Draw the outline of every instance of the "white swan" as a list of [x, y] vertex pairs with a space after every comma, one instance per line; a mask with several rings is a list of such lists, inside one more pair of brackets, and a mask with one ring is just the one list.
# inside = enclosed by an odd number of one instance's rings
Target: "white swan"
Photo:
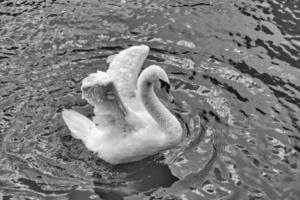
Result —
[[168, 92], [170, 86], [168, 77], [166, 73], [161, 67], [154, 65], [150, 66], [141, 72], [140, 76], [138, 77], [142, 65], [149, 52], [149, 47], [144, 45], [131, 47], [122, 51], [117, 55], [108, 58], [109, 68], [106, 72], [99, 71], [90, 75], [82, 81], [82, 95], [94, 108], [95, 116], [92, 121], [84, 116], [72, 110], [64, 110], [62, 114], [64, 120], [74, 137], [82, 140], [88, 149], [97, 153], [100, 158], [112, 164], [126, 163], [139, 160], [163, 150], [167, 149], [179, 143], [182, 137], [182, 128], [179, 122], [176, 118], [159, 100], [154, 91], [154, 86], [158, 86]]

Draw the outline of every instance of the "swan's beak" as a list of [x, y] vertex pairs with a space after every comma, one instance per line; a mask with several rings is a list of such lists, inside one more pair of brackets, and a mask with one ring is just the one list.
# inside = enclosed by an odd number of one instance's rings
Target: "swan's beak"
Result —
[[170, 86], [168, 83], [167, 86], [165, 85], [159, 89], [161, 89], [161, 94], [163, 99], [164, 99], [169, 103], [174, 103], [174, 98], [172, 94], [170, 92]]
[[186, 109], [181, 105], [183, 104], [176, 102], [174, 97], [171, 93], [166, 91], [166, 90], [162, 89], [164, 90], [161, 90], [161, 92], [159, 96], [160, 98], [167, 107], [173, 111], [175, 111], [177, 113], [186, 113], [190, 111]]
[[176, 102], [174, 97], [170, 92], [170, 91], [163, 90], [164, 96], [169, 105], [168, 107], [172, 109], [174, 111], [178, 113], [185, 113], [189, 112], [189, 110], [183, 107], [182, 103]]
[[156, 93], [165, 105], [170, 109], [176, 112], [183, 113], [185, 113], [189, 111], [185, 109], [184, 109], [181, 103], [176, 102], [174, 97], [171, 93], [171, 90], [173, 90], [169, 87], [160, 87], [160, 90], [157, 89], [156, 92], [157, 91]]
[[174, 97], [171, 93], [166, 91], [165, 94], [166, 99], [171, 103], [175, 103]]

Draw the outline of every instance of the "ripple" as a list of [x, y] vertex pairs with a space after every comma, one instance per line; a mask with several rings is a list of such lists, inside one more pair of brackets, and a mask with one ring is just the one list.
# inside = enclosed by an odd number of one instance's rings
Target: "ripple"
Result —
[[[300, 88], [299, 61], [299, 14], [298, 1], [245, 1], [233, 2], [229, 0], [213, 1], [135, 1], [12, 1], [0, 1], [0, 139], [1, 145], [0, 192], [3, 199], [56, 199], [160, 199], [295, 199], [299, 196], [299, 154], [300, 150], [299, 97]], [[81, 97], [80, 84], [82, 79], [96, 70], [107, 70], [106, 57], [128, 47], [141, 43], [148, 45], [152, 48], [144, 65], [157, 64], [163, 66], [168, 72], [176, 101], [185, 111], [174, 110], [184, 127], [186, 136], [179, 146], [139, 162], [120, 166], [110, 166], [86, 149], [81, 142], [72, 138], [61, 118], [61, 109], [73, 108], [92, 118], [93, 110]]]

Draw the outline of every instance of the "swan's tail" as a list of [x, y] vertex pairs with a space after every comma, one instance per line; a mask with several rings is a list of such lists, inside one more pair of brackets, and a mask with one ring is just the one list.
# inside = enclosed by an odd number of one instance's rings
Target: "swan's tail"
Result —
[[62, 115], [65, 122], [70, 130], [72, 135], [74, 138], [83, 140], [90, 135], [95, 126], [95, 125], [91, 120], [79, 113], [71, 110], [63, 110]]

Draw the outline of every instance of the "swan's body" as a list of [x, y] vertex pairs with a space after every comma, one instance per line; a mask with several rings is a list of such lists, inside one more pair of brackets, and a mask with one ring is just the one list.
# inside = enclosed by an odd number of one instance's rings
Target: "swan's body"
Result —
[[99, 157], [108, 162], [114, 164], [136, 161], [171, 147], [175, 145], [181, 141], [182, 133], [181, 125], [174, 115], [160, 102], [155, 93], [153, 87], [161, 82], [169, 84], [168, 77], [164, 70], [158, 66], [152, 65], [142, 71], [139, 77], [138, 76], [142, 65], [149, 51], [149, 47], [143, 45], [141, 46], [135, 46], [122, 51], [112, 58], [108, 59], [110, 63], [109, 69], [105, 72], [98, 71], [97, 73], [92, 74], [83, 80], [81, 90], [82, 88], [83, 96], [94, 108], [95, 116], [92, 121], [77, 112], [70, 110], [63, 110], [63, 118], [75, 138], [81, 139], [89, 150], [97, 152]]

